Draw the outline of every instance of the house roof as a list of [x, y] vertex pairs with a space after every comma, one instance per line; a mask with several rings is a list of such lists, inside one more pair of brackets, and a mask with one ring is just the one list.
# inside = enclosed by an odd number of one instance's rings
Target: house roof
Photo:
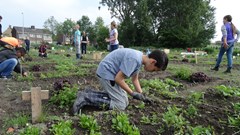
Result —
[[[45, 29], [34, 28], [28, 27], [24, 27], [24, 28], [24, 32], [28, 33], [37, 34], [51, 34], [51, 32], [49, 30]], [[21, 33], [22, 31], [22, 29], [23, 27], [15, 26], [12, 28], [16, 30], [16, 31]]]

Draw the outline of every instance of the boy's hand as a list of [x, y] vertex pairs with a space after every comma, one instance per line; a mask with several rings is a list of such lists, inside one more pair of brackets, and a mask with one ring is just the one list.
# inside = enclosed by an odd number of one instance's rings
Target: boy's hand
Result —
[[25, 72], [23, 74], [24, 77], [28, 76], [28, 74], [29, 73]]
[[143, 94], [136, 92], [134, 92], [130, 95], [135, 99], [144, 101], [145, 100], [145, 96]]

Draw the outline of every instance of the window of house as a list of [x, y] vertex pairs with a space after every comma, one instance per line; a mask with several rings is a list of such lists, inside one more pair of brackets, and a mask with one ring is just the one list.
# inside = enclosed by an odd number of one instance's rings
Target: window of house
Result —
[[42, 38], [42, 35], [39, 35], [38, 33], [37, 38]]
[[33, 38], [34, 37], [36, 36], [33, 34], [29, 34], [29, 36]]

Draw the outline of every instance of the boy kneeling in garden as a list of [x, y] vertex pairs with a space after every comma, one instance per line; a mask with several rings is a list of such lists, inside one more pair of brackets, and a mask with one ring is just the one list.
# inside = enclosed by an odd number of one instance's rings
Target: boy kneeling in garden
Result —
[[[77, 99], [74, 104], [73, 107], [74, 114], [79, 113], [80, 109], [85, 105], [92, 106], [101, 107], [103, 106], [108, 109], [116, 109], [123, 110], [129, 105], [127, 93], [135, 99], [140, 100], [144, 100], [146, 99], [142, 92], [138, 77], [139, 75], [139, 71], [141, 70], [141, 66], [144, 65], [144, 70], [149, 72], [158, 71], [163, 71], [167, 68], [168, 62], [168, 58], [166, 54], [162, 51], [158, 50], [152, 51], [149, 55], [145, 55], [140, 51], [127, 48], [122, 48], [124, 49], [119, 49], [115, 50], [106, 56], [100, 63], [97, 70], [97, 75], [103, 89], [102, 93], [99, 91], [87, 90], [83, 91], [79, 91]], [[125, 81], [125, 79], [131, 77], [131, 79], [135, 89], [135, 91], [132, 90]]]
[[2, 46], [2, 48], [0, 48], [0, 78], [5, 79], [11, 79], [12, 77], [12, 72], [14, 71], [18, 73], [22, 73], [23, 76], [27, 76], [27, 72], [21, 67], [19, 62], [18, 59], [22, 57], [26, 54], [26, 50], [22, 47], [20, 47], [21, 41], [18, 40], [18, 39], [11, 37], [5, 37], [1, 39], [0, 40], [0, 46]]

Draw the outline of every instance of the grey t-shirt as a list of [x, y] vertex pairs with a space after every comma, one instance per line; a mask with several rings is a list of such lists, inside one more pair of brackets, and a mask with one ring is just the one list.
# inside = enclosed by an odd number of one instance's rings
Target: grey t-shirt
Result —
[[141, 68], [142, 63], [142, 59], [143, 53], [139, 51], [133, 49], [127, 48], [121, 48], [123, 49], [119, 49], [115, 50], [106, 56], [100, 63], [97, 70], [97, 74], [102, 78], [103, 78], [107, 80], [115, 80], [115, 77], [118, 72], [121, 71], [128, 77], [130, 77], [134, 74], [138, 72]]

